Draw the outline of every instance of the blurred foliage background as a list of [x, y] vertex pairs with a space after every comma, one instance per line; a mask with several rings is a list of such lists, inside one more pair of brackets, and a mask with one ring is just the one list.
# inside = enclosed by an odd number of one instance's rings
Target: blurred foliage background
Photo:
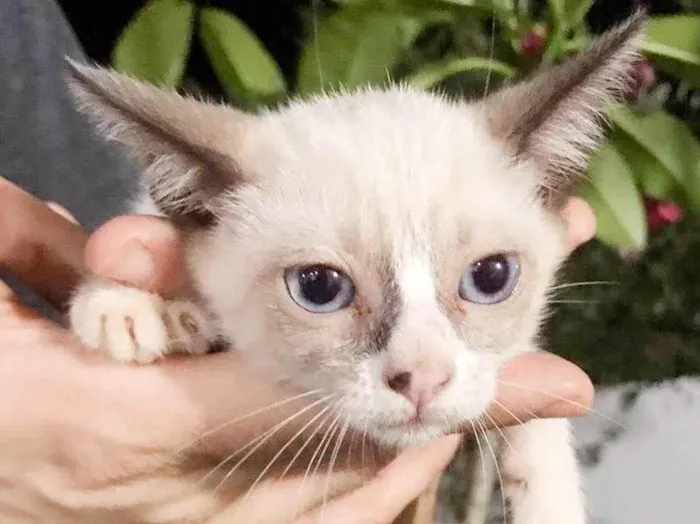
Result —
[[[461, 97], [480, 97], [506, 83], [522, 78], [540, 66], [558, 62], [585, 46], [591, 38], [625, 18], [639, 2], [624, 0], [270, 0], [266, 1], [130, 0], [97, 3], [86, 0], [61, 0], [62, 6], [90, 57], [148, 81], [186, 91], [204, 93], [252, 110], [341, 85], [351, 87], [400, 80], [428, 89], [440, 89]], [[544, 338], [547, 348], [580, 363], [599, 385], [631, 380], [655, 380], [700, 372], [700, 255], [700, 29], [700, 0], [660, 0], [643, 2], [653, 16], [643, 58], [635, 65], [625, 105], [609, 113], [611, 136], [594, 159], [581, 193], [596, 210], [599, 223], [598, 237], [575, 253], [565, 268]]]

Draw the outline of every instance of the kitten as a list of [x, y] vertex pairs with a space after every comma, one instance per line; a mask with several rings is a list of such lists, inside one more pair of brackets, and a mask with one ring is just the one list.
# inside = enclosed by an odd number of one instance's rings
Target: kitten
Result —
[[[343, 400], [336, 408], [352, 430], [365, 433], [381, 447], [408, 446], [463, 428], [483, 414], [496, 392], [498, 367], [512, 355], [532, 349], [547, 306], [547, 292], [566, 253], [564, 227], [558, 212], [584, 173], [589, 156], [603, 136], [601, 114], [620, 98], [632, 63], [636, 59], [646, 18], [639, 12], [576, 57], [480, 101], [462, 102], [402, 86], [320, 96], [256, 115], [163, 91], [106, 70], [71, 64], [72, 88], [83, 108], [109, 138], [123, 143], [144, 166], [144, 208], [171, 218], [184, 231], [188, 265], [202, 299], [195, 301], [168, 301], [145, 292], [97, 280], [86, 282], [75, 295], [69, 315], [74, 330], [87, 346], [121, 361], [149, 362], [179, 350], [200, 355], [220, 336], [259, 373], [291, 384], [300, 392], [320, 389]], [[538, 420], [505, 430], [509, 443], [501, 458], [514, 524], [583, 524], [587, 518], [566, 420]], [[300, 502], [287, 492], [273, 492], [237, 522], [276, 522], [323, 501], [321, 486]], [[258, 472], [234, 475], [231, 481], [247, 488]], [[362, 480], [360, 476], [339, 483], [335, 494]]]

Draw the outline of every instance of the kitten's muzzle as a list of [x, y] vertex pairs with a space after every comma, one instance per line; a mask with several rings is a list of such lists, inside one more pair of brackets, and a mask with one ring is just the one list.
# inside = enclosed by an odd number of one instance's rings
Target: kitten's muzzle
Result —
[[455, 374], [451, 368], [435, 368], [410, 371], [402, 370], [398, 371], [389, 369], [385, 372], [385, 383], [391, 390], [407, 399], [416, 410], [414, 418], [419, 419], [436, 397], [449, 386]]

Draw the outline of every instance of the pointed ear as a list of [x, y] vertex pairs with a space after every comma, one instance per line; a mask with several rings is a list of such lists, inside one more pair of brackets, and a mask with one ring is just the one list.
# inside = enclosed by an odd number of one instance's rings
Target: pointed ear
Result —
[[216, 221], [217, 201], [224, 192], [246, 182], [234, 156], [236, 147], [246, 132], [246, 127], [254, 117], [231, 108], [183, 97], [174, 92], [166, 91], [105, 69], [83, 65], [68, 60], [69, 86], [82, 111], [86, 113], [108, 139], [119, 141], [144, 168], [143, 185], [159, 209], [179, 225], [192, 227], [209, 225]]
[[601, 37], [588, 49], [547, 71], [541, 72], [529, 81], [502, 90], [482, 102], [489, 128], [496, 137], [505, 141], [517, 159], [525, 158], [535, 162], [541, 172], [540, 189], [546, 205], [555, 207], [561, 204], [573, 191], [585, 173], [590, 155], [603, 138], [603, 114], [622, 98], [634, 62], [637, 58], [646, 22], [646, 14], [639, 10], [624, 23]]

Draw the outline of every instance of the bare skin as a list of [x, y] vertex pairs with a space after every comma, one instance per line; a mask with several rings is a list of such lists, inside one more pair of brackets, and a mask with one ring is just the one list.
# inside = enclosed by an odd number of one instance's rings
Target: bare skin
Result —
[[[89, 490], [92, 484], [125, 479], [154, 455], [171, 455], [201, 434], [212, 432], [205, 440], [209, 449], [228, 450], [248, 442], [251, 427], [243, 434], [235, 424], [213, 431], [226, 422], [289, 397], [290, 393], [278, 390], [246, 373], [243, 363], [232, 353], [210, 355], [202, 358], [172, 359], [152, 366], [125, 366], [82, 355], [79, 342], [66, 330], [19, 303], [9, 288], [0, 281], [0, 488], [0, 521], [10, 521], [18, 515], [32, 516], [41, 522], [42, 506], [31, 485], [23, 483], [21, 472], [54, 471], [69, 487]], [[62, 208], [48, 206], [0, 177], [0, 270], [14, 274], [58, 307], [62, 307], [85, 270], [171, 297], [187, 295], [188, 285], [179, 254], [177, 232], [164, 220], [151, 217], [129, 216], [115, 218], [89, 237]], [[490, 413], [495, 424], [506, 425], [536, 417], [575, 417], [584, 414], [592, 402], [593, 390], [587, 375], [573, 364], [551, 354], [539, 353], [515, 357], [502, 368], [501, 381], [520, 384], [519, 388], [502, 386], [497, 399], [511, 412], [495, 408]], [[323, 522], [363, 523], [392, 521], [450, 462], [461, 436], [452, 435], [402, 453], [365, 486], [326, 505]], [[564, 210], [572, 250], [592, 237], [596, 220], [589, 206], [579, 199], [571, 199]], [[280, 418], [278, 413], [254, 418], [262, 430]], [[302, 517], [297, 524], [312, 523], [313, 513]], [[12, 464], [12, 476], [4, 473], [3, 464]]]

